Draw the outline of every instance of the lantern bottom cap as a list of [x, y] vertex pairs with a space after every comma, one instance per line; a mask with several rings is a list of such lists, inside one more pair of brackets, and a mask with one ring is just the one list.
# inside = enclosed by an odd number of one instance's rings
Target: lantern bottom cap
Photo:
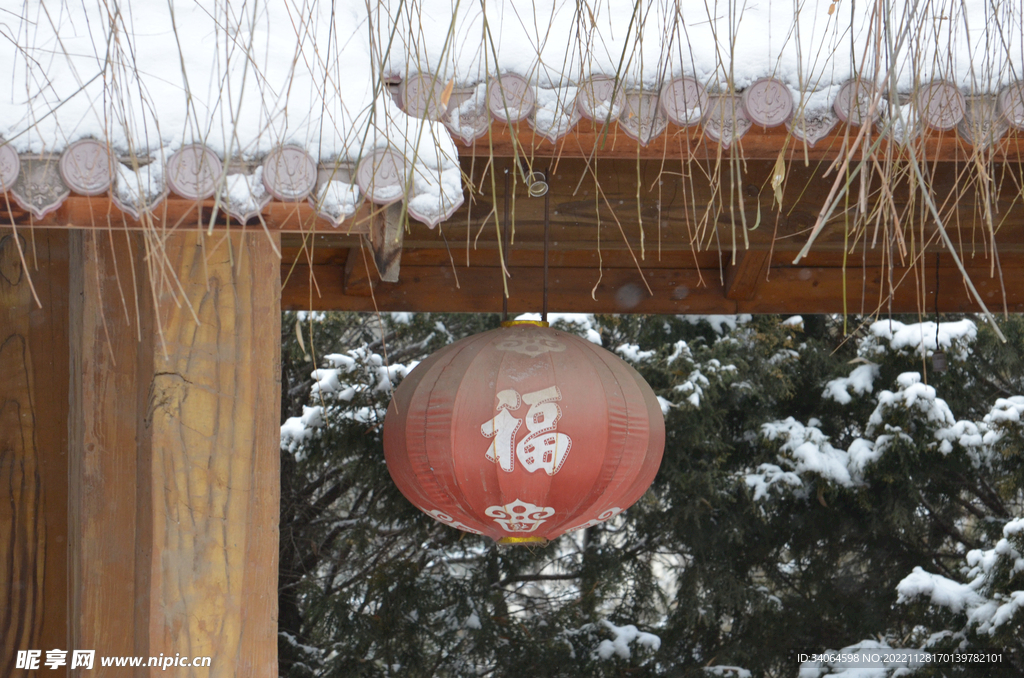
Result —
[[548, 543], [547, 539], [542, 537], [535, 536], [531, 537], [503, 537], [496, 542], [500, 545], [521, 545], [538, 544], [543, 545]]

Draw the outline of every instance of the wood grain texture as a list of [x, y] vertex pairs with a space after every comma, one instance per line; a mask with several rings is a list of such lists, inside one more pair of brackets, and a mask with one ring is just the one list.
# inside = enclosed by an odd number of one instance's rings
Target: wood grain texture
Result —
[[[137, 441], [140, 435], [136, 386], [139, 379], [140, 327], [135, 297], [138, 291], [145, 307], [144, 270], [140, 259], [142, 237], [136, 233], [77, 230], [69, 232], [71, 256], [70, 337], [71, 361], [70, 462], [69, 485], [70, 587], [68, 624], [72, 648], [97, 650], [98, 654], [120, 656], [136, 655], [135, 617], [128, 602], [135, 599], [137, 503]], [[103, 667], [97, 661], [89, 675], [104, 678], [124, 675], [125, 668]]]
[[[67, 458], [68, 359], [67, 343], [68, 251], [66, 234], [41, 231], [15, 236], [9, 228], [0, 230], [0, 675], [20, 678], [31, 673], [15, 668], [16, 652], [25, 649], [44, 650], [68, 648], [66, 621], [67, 599]], [[28, 269], [23, 268], [15, 237], [20, 238]], [[36, 306], [29, 284], [30, 276], [43, 308]], [[66, 670], [43, 669], [49, 675], [66, 675]]]
[[737, 256], [738, 261], [734, 264], [730, 263], [726, 270], [726, 297], [733, 300], [748, 300], [753, 298], [770, 258], [769, 252], [761, 250], [747, 250]]
[[[98, 655], [212, 657], [212, 667], [174, 668], [175, 675], [193, 678], [270, 678], [277, 675], [277, 574], [279, 497], [280, 317], [280, 262], [264, 232], [209, 237], [195, 233], [172, 233], [162, 238], [138, 232], [72, 232], [72, 382], [70, 426], [74, 456], [71, 466], [72, 588], [69, 628], [76, 647], [96, 649]], [[96, 666], [90, 675], [120, 677], [126, 669]], [[141, 667], [135, 676], [164, 676], [163, 668]]]
[[373, 254], [373, 260], [380, 279], [387, 282], [398, 282], [404, 234], [402, 214], [404, 210], [401, 203], [394, 203], [375, 214], [371, 221], [369, 237], [370, 244]]
[[183, 233], [161, 243], [168, 266], [180, 283], [182, 295], [171, 278], [152, 277], [155, 322], [163, 341], [154, 338], [145, 424], [148, 441], [140, 466], [147, 475], [151, 548], [147, 565], [149, 601], [147, 621], [149, 654], [212, 655], [213, 667], [179, 672], [188, 676], [276, 676], [276, 635], [279, 469], [277, 435], [280, 401], [280, 263], [263, 233], [219, 239]]
[[[804, 143], [791, 136], [785, 127], [763, 128], [755, 126], [731, 148], [725, 149], [705, 135], [701, 127], [683, 128], [669, 122], [666, 131], [643, 146], [627, 135], [617, 122], [606, 125], [583, 119], [566, 135], [554, 142], [534, 132], [525, 122], [511, 125], [494, 122], [487, 133], [468, 146], [456, 138], [460, 156], [495, 157], [544, 157], [622, 159], [678, 159], [691, 157], [701, 159], [736, 156], [748, 159], [775, 159], [785, 147], [786, 158], [804, 158]], [[937, 132], [928, 130], [915, 145], [919, 157], [932, 161], [968, 161], [976, 153], [975, 149], [954, 132]], [[811, 160], [831, 160], [838, 156], [847, 135], [850, 143], [856, 138], [859, 130], [840, 123], [825, 137], [805, 150]], [[1024, 135], [1011, 133], [980, 154], [999, 160], [1018, 161], [1024, 156]], [[879, 147], [879, 154], [904, 154], [907, 150], [883, 140]], [[853, 157], [860, 158], [857, 150]]]
[[[605, 257], [602, 270], [583, 253], [564, 252], [558, 264], [550, 268], [549, 307], [550, 312], [704, 314], [756, 313], [895, 313], [934, 312], [936, 301], [934, 258], [928, 257], [924, 289], [920, 288], [920, 269], [897, 265], [890, 275], [879, 250], [864, 258], [850, 256], [844, 273], [842, 253], [813, 253], [800, 265], [791, 265], [792, 252], [751, 251], [740, 255], [736, 269], [731, 268], [729, 252], [718, 255], [717, 261], [695, 260], [689, 253], [675, 252], [641, 263], [643, 277], [626, 252]], [[494, 262], [483, 258], [467, 267], [457, 257], [454, 266], [445, 250], [405, 250], [401, 280], [394, 284], [377, 281], [371, 262], [368, 271], [359, 248], [351, 248], [346, 258], [323, 256], [324, 264], [296, 265], [282, 292], [282, 307], [290, 310], [401, 311], [424, 312], [498, 312], [501, 308], [501, 272]], [[542, 296], [542, 259], [531, 251], [512, 257], [509, 312], [539, 312]], [[949, 254], [939, 256], [938, 307], [941, 312], [979, 312]], [[1024, 312], [1024, 254], [1007, 254], [1000, 257], [1008, 312]], [[1003, 311], [1003, 293], [998, 274], [993, 277], [988, 258], [967, 260], [967, 272], [991, 311]], [[316, 294], [310, 292], [311, 271], [317, 282]]]

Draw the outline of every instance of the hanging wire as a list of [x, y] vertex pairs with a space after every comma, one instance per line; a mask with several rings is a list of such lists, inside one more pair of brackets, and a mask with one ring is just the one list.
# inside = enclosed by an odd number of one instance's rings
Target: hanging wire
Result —
[[939, 268], [940, 256], [937, 252], [935, 267], [935, 286], [934, 309], [936, 329], [935, 339], [936, 347], [932, 357], [932, 371], [940, 374], [946, 372], [948, 365], [946, 356], [944, 351], [942, 351], [939, 342], [939, 298], [940, 272]]
[[[547, 323], [548, 307], [549, 256], [550, 205], [550, 194], [549, 190], [544, 190], [544, 229], [543, 270], [543, 295], [541, 321]], [[545, 170], [543, 174], [545, 186], [549, 184], [548, 170]]]
[[[509, 250], [510, 242], [510, 211], [511, 191], [510, 187], [511, 175], [507, 168], [505, 170], [504, 193], [504, 215], [502, 235], [503, 244], [502, 255], [503, 270], [508, 271]], [[508, 322], [508, 293], [503, 291], [502, 322]]]

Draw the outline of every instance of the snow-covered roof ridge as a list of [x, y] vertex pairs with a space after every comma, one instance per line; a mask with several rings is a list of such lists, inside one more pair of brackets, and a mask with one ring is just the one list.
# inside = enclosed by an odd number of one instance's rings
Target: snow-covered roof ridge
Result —
[[[398, 1], [378, 3], [378, 25], [386, 25], [396, 35], [411, 34], [383, 57], [383, 66], [400, 101], [404, 90], [400, 82], [434, 83], [436, 101], [447, 85], [455, 88], [449, 111], [459, 109], [458, 119], [450, 124], [457, 136], [468, 137], [460, 123], [472, 112], [475, 123], [490, 104], [494, 119], [504, 119], [494, 100], [506, 106], [528, 82], [530, 103], [561, 98], [567, 90], [578, 89], [577, 106], [562, 106], [563, 114], [550, 123], [551, 111], [538, 103], [535, 111], [540, 133], [550, 137], [549, 129], [571, 127], [572, 114], [602, 122], [635, 118], [638, 110], [624, 111], [627, 94], [657, 97], [661, 103], [645, 122], [655, 128], [661, 115], [681, 125], [711, 123], [708, 96], [737, 95], [738, 116], [767, 127], [795, 121], [794, 133], [811, 143], [839, 118], [857, 125], [868, 116], [870, 93], [882, 97], [870, 115], [876, 122], [890, 114], [889, 95], [904, 99], [897, 108], [903, 116], [920, 116], [926, 126], [944, 130], [960, 127], [960, 136], [973, 145], [992, 143], [1010, 126], [1024, 129], [1024, 17], [1009, 5], [988, 0], [941, 0], [925, 5], [904, 0], [881, 3], [794, 3], [777, 1], [737, 5], [720, 1], [689, 0], [649, 3], [568, 3], [534, 0], [526, 13], [509, 2], [463, 5], [430, 3], [430, 16], [398, 16], [392, 12]], [[898, 130], [917, 127], [917, 119], [895, 122], [897, 139], [907, 140]], [[508, 97], [496, 95], [506, 78], [512, 82]], [[537, 127], [528, 105], [522, 116]]]
[[[554, 142], [570, 133], [584, 116], [598, 124], [614, 122], [629, 136], [645, 146], [667, 131], [669, 122], [685, 128], [700, 124], [712, 140], [728, 147], [755, 126], [766, 128], [785, 126], [796, 137], [811, 147], [844, 122], [870, 124], [899, 144], [907, 144], [923, 130], [956, 131], [967, 144], [983, 148], [996, 143], [1012, 129], [1024, 130], [1024, 83], [1013, 82], [996, 94], [980, 93], [941, 79], [909, 93], [899, 93], [900, 108], [891, 104], [889, 94], [865, 80], [855, 78], [810, 91], [797, 90], [775, 77], [764, 77], [740, 92], [729, 90], [714, 92], [688, 75], [667, 80], [651, 91], [615, 81], [613, 75], [598, 75], [575, 86], [549, 88], [530, 84], [528, 96], [515, 98], [517, 114], [540, 135]], [[463, 90], [454, 90], [447, 107], [433, 113], [466, 145], [486, 135], [490, 122], [504, 122], [510, 96], [500, 96], [505, 79], [494, 78]], [[394, 93], [401, 106], [406, 104], [397, 85]], [[415, 74], [416, 79], [439, 79], [429, 74]], [[594, 82], [612, 83], [612, 87], [595, 87]], [[411, 115], [426, 114], [421, 110], [407, 110]]]
[[[524, 121], [551, 142], [569, 133], [584, 116], [599, 124], [612, 123], [644, 145], [676, 126], [703, 125], [700, 133], [727, 146], [752, 126], [788, 126], [795, 136], [812, 145], [842, 120], [855, 124], [873, 122], [904, 142], [921, 127], [957, 131], [971, 145], [991, 145], [1011, 128], [1024, 129], [1024, 20], [1014, 4], [982, 0], [840, 4], [765, 2], [745, 6], [706, 0], [648, 3], [571, 3], [535, 0], [529, 5], [507, 1], [453, 4], [446, 0], [310, 3], [293, 0], [254, 4], [207, 0], [184, 3], [125, 3], [112, 12], [106, 3], [33, 0], [10, 4], [0, 62], [11, 83], [0, 98], [0, 184], [5, 189], [56, 175], [47, 162], [19, 162], [26, 154], [63, 161], [71, 148], [105, 166], [111, 185], [78, 168], [79, 185], [64, 172], [49, 197], [21, 196], [36, 216], [54, 208], [63, 189], [94, 196], [109, 190], [130, 212], [146, 209], [123, 184], [131, 180], [109, 158], [131, 157], [131, 172], [147, 174], [152, 201], [164, 194], [152, 177], [163, 176], [169, 191], [187, 198], [193, 191], [217, 196], [237, 218], [257, 214], [270, 196], [280, 201], [309, 201], [333, 225], [353, 212], [361, 199], [380, 204], [402, 199], [413, 217], [432, 225], [451, 216], [464, 199], [454, 135], [467, 144], [486, 133], [491, 121]], [[237, 161], [263, 161], [262, 187], [229, 169]], [[317, 167], [350, 166], [350, 176], [326, 186]], [[199, 174], [179, 182], [174, 157]]]
[[[230, 3], [225, 0], [203, 0], [187, 3], [129, 3], [112, 10], [105, 3], [33, 1], [10, 7], [4, 20], [5, 40], [0, 49], [0, 67], [12, 77], [5, 97], [0, 95], [0, 185], [6, 190], [38, 182], [44, 173], [53, 195], [44, 198], [15, 191], [15, 198], [38, 218], [60, 206], [59, 189], [89, 196], [108, 193], [134, 218], [157, 205], [168, 192], [190, 199], [216, 197], [236, 219], [256, 216], [271, 198], [287, 202], [307, 201], [334, 226], [365, 199], [381, 204], [405, 200], [412, 216], [432, 226], [450, 215], [463, 201], [457, 150], [443, 125], [404, 114], [383, 91], [372, 36], [365, 30], [369, 17], [364, 3]], [[236, 167], [255, 162], [263, 168], [259, 182], [239, 178], [253, 175]], [[352, 167], [347, 179], [321, 177], [323, 168]], [[41, 160], [28, 169], [18, 156]], [[381, 162], [388, 152], [402, 159], [397, 163]], [[28, 179], [26, 169], [39, 175]]]

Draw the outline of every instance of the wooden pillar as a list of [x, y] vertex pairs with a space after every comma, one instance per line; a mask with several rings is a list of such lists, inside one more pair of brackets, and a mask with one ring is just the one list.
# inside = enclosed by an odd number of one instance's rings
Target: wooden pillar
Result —
[[[68, 354], [67, 347], [68, 260], [67, 233], [47, 231], [21, 231], [16, 237], [10, 229], [0, 230], [0, 675], [20, 678], [31, 673], [14, 668], [18, 650], [41, 650], [68, 649], [66, 618], [67, 582], [67, 471]], [[48, 675], [59, 676], [65, 672], [43, 668]], [[32, 286], [42, 306], [35, 303]]]
[[[279, 259], [265, 233], [204, 236], [192, 231], [165, 236], [85, 231], [71, 235], [72, 337], [70, 528], [72, 535], [70, 629], [72, 646], [106, 655], [212, 657], [210, 668], [175, 668], [170, 676], [265, 677], [277, 676], [277, 570], [279, 495], [280, 299]], [[126, 669], [97, 667], [82, 676], [124, 676]], [[161, 668], [142, 668], [136, 676], [167, 675]]]

